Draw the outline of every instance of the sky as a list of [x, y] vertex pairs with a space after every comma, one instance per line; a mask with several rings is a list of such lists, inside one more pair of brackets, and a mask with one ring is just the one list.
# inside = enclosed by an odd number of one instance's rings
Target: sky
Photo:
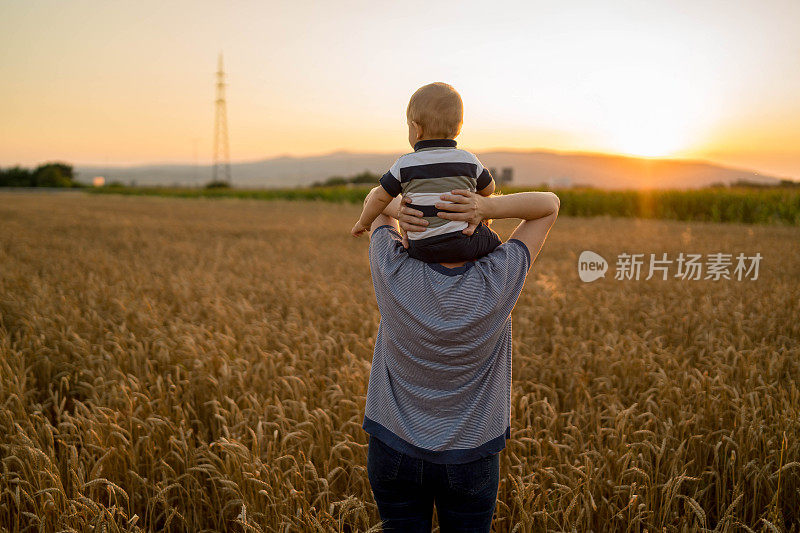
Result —
[[248, 161], [283, 155], [314, 155], [338, 151], [403, 153], [409, 151], [405, 111], [409, 96], [420, 86], [433, 81], [450, 82], [461, 94], [466, 111], [459, 146], [478, 152], [496, 149], [575, 151], [699, 159], [800, 180], [800, 0], [714, 1], [414, 2], [140, 1], [136, 2], [0, 0], [0, 166], [33, 165], [54, 159], [76, 164], [211, 163], [213, 142], [215, 74], [219, 52], [224, 53], [231, 161]]

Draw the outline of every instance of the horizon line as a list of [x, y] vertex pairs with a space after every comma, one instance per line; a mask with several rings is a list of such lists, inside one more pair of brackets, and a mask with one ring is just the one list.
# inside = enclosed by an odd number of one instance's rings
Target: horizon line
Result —
[[[503, 152], [520, 154], [541, 153], [569, 156], [595, 156], [657, 162], [669, 162], [690, 163], [711, 165], [722, 169], [749, 172], [762, 176], [793, 181], [800, 181], [800, 177], [797, 178], [785, 175], [768, 174], [750, 167], [733, 166], [729, 164], [708, 159], [678, 156], [647, 156], [621, 153], [586, 150], [562, 150], [542, 147], [530, 148], [519, 148], [496, 147], [487, 149], [469, 150], [475, 153], [483, 154]], [[60, 158], [49, 158], [36, 163], [32, 167], [49, 163], [65, 163], [77, 168], [81, 167], [112, 168], [122, 169], [127, 168], [163, 166], [182, 166], [204, 168], [209, 168], [213, 166], [213, 162], [197, 163], [193, 161], [181, 160], [174, 161], [166, 160], [143, 162], [133, 162], [113, 163], [95, 162], [73, 163]], [[260, 158], [231, 161], [230, 165], [250, 164], [264, 162], [283, 158], [290, 159], [315, 158], [341, 154], [345, 155], [372, 156], [389, 156], [400, 152], [378, 151], [353, 151], [345, 149], [334, 149], [329, 151], [300, 155], [285, 153]], [[18, 166], [25, 168], [25, 165], [14, 164], [12, 165], [0, 165], [0, 168], [11, 168]]]

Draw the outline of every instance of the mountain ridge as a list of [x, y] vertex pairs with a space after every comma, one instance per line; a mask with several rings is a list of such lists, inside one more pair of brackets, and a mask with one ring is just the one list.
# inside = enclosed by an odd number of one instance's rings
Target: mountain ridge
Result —
[[[512, 167], [514, 174], [513, 184], [521, 187], [542, 185], [566, 187], [580, 185], [609, 189], [652, 188], [700, 188], [716, 183], [730, 184], [740, 179], [765, 184], [777, 184], [781, 178], [749, 170], [693, 159], [649, 158], [589, 152], [562, 152], [539, 149], [495, 149], [475, 153], [486, 167], [495, 168]], [[346, 176], [365, 171], [383, 174], [401, 153], [367, 153], [343, 151], [307, 156], [295, 156], [288, 154], [231, 164], [233, 185], [241, 187], [262, 187], [266, 188], [306, 186], [333, 176]], [[87, 182], [97, 175], [105, 176], [107, 182], [119, 181], [127, 184], [201, 186], [210, 180], [212, 167], [177, 163], [156, 163], [123, 167], [100, 165], [75, 167], [79, 180]]]

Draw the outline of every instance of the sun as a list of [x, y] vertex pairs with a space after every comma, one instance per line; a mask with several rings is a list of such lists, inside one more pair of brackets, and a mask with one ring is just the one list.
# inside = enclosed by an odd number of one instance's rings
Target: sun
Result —
[[610, 146], [613, 151], [627, 155], [652, 158], [669, 157], [686, 147], [686, 136], [683, 129], [667, 121], [632, 121], [632, 122], [620, 124], [616, 127], [616, 131], [612, 132], [609, 139]]
[[695, 139], [699, 126], [696, 122], [702, 113], [698, 106], [697, 95], [692, 92], [691, 87], [676, 83], [671, 83], [654, 73], [643, 76], [628, 72], [610, 79], [598, 101], [598, 124], [602, 143], [608, 151], [640, 157], [667, 157], [688, 149]]
[[655, 100], [648, 96], [637, 102], [635, 99], [618, 108], [613, 120], [608, 121], [604, 127], [605, 141], [611, 151], [628, 155], [644, 157], [669, 157], [686, 148], [690, 143], [692, 125], [689, 113], [680, 104]]

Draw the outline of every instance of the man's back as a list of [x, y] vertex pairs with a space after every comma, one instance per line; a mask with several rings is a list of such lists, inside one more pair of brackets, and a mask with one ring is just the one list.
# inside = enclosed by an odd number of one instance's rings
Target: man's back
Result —
[[374, 231], [370, 245], [370, 262], [375, 291], [381, 316], [367, 395], [364, 429], [404, 453], [440, 463], [466, 462], [499, 451], [510, 434], [511, 342], [511, 312], [523, 286], [530, 262], [528, 250], [521, 241], [508, 241], [480, 260], [455, 269], [448, 269], [434, 263], [428, 264], [408, 257], [395, 230], [385, 226]]

